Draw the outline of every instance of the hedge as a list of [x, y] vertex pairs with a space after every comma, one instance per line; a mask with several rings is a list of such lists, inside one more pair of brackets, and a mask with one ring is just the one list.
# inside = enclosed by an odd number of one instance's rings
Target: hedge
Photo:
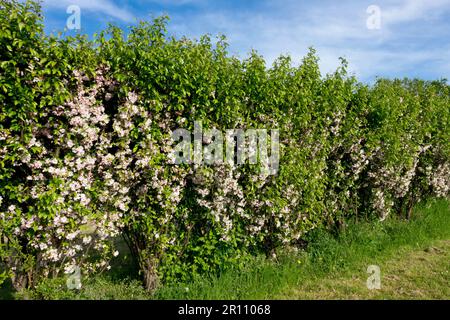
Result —
[[[131, 27], [126, 31], [112, 25], [93, 38], [44, 34], [40, 5], [33, 1], [15, 1], [0, 1], [0, 281], [10, 279], [17, 290], [34, 286], [44, 278], [71, 274], [78, 266], [85, 275], [108, 269], [111, 258], [119, 254], [114, 239], [122, 235], [139, 264], [145, 287], [152, 291], [160, 284], [243, 264], [249, 256], [261, 254], [272, 255], [278, 247], [300, 246], [310, 230], [321, 227], [340, 226], [349, 218], [376, 217], [383, 220], [390, 214], [409, 215], [413, 205], [428, 196], [448, 197], [450, 188], [450, 92], [446, 80], [435, 81], [378, 79], [374, 85], [363, 84], [348, 73], [345, 59], [334, 73], [321, 76], [315, 51], [311, 49], [299, 66], [294, 66], [289, 56], [281, 56], [270, 66], [254, 51], [244, 60], [229, 55], [225, 38], [220, 36], [215, 43], [207, 35], [198, 40], [170, 37], [166, 29], [168, 19], [163, 17]], [[268, 175], [259, 164], [173, 164], [171, 157], [174, 146], [172, 131], [181, 128], [194, 131], [194, 121], [201, 121], [204, 129], [278, 129], [280, 137], [279, 171]]]

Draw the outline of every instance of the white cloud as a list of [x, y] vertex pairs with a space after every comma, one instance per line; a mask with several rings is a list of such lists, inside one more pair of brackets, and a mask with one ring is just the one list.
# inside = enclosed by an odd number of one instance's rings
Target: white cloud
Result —
[[382, 28], [378, 30], [370, 30], [366, 28], [367, 8], [372, 2], [362, 3], [358, 1], [329, 2], [313, 4], [290, 0], [282, 2], [269, 0], [261, 3], [254, 11], [213, 11], [214, 8], [187, 16], [183, 13], [173, 15], [169, 29], [179, 35], [198, 36], [205, 33], [224, 33], [229, 39], [232, 53], [240, 53], [241, 58], [253, 48], [258, 50], [270, 63], [281, 54], [291, 54], [295, 62], [300, 62], [310, 46], [317, 47], [321, 70], [325, 73], [334, 71], [338, 65], [340, 56], [347, 57], [351, 69], [359, 78], [372, 79], [377, 75], [411, 75], [422, 72], [414, 68], [422, 68], [424, 73], [450, 77], [448, 50], [437, 50], [428, 46], [421, 46], [422, 42], [444, 48], [445, 44], [435, 39], [448, 39], [449, 32], [442, 20], [436, 23], [432, 20], [437, 19], [450, 8], [449, 0], [425, 1], [427, 0], [378, 1], [382, 12]]
[[180, 6], [188, 4], [201, 4], [206, 3], [207, 0], [147, 0], [148, 2], [155, 3], [161, 5], [169, 5]]
[[[180, 36], [199, 37], [207, 32], [213, 35], [220, 33], [226, 34], [230, 44], [230, 52], [244, 58], [251, 49], [255, 49], [266, 58], [269, 64], [281, 54], [290, 54], [295, 62], [300, 62], [310, 46], [317, 47], [322, 73], [333, 72], [338, 65], [340, 56], [347, 57], [351, 69], [361, 79], [373, 79], [375, 75], [412, 75], [422, 70], [424, 74], [450, 77], [450, 47], [447, 43], [450, 35], [448, 17], [450, 10], [450, 0], [376, 0], [358, 1], [354, 0], [309, 2], [294, 0], [262, 0], [250, 7], [240, 4], [240, 10], [227, 6], [223, 7], [221, 3], [204, 0], [137, 0], [134, 5], [141, 8], [151, 7], [147, 3], [158, 4], [158, 10], [167, 10], [171, 18], [168, 27], [171, 33]], [[120, 7], [111, 0], [45, 0], [43, 4], [50, 8], [66, 8], [71, 4], [78, 4], [84, 10], [101, 13], [129, 23], [135, 20], [132, 12], [126, 8]], [[365, 24], [368, 17], [367, 7], [373, 4], [381, 8], [381, 30], [369, 30]], [[183, 4], [193, 6], [188, 10], [182, 9]], [[146, 12], [138, 12], [143, 16]]]
[[409, 22], [420, 19], [427, 19], [432, 15], [441, 14], [443, 9], [449, 9], [450, 4], [450, 0], [406, 0], [401, 2], [401, 4], [394, 6], [382, 6], [381, 9], [382, 20], [385, 25], [392, 25], [398, 23], [402, 23]]

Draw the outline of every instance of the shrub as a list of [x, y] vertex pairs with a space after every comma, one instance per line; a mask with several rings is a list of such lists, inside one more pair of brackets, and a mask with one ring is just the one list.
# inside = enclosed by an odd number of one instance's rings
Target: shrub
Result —
[[[71, 272], [79, 266], [85, 274], [107, 269], [109, 260], [118, 253], [112, 240], [118, 233], [124, 237], [137, 260], [147, 289], [154, 290], [160, 282], [169, 282], [242, 264], [248, 256], [263, 253], [271, 256], [279, 246], [300, 245], [311, 230], [323, 226], [342, 226], [345, 217], [377, 214], [382, 221], [391, 211], [408, 213], [412, 205], [429, 195], [448, 196], [450, 181], [450, 135], [449, 88], [445, 81], [397, 80], [380, 79], [373, 87], [363, 84], [347, 74], [347, 63], [344, 59], [337, 71], [322, 77], [315, 52], [312, 48], [299, 67], [294, 67], [289, 57], [279, 57], [270, 68], [255, 51], [244, 61], [230, 56], [223, 36], [214, 44], [207, 35], [197, 40], [169, 38], [164, 17], [132, 27], [127, 35], [119, 28], [111, 26], [94, 39], [48, 36], [43, 33], [39, 6], [34, 2], [1, 1], [0, 27], [0, 258], [3, 278], [11, 278], [16, 289], [34, 286], [43, 279]], [[180, 128], [194, 130], [194, 121], [201, 121], [204, 129], [278, 129], [280, 133], [280, 165], [276, 175], [268, 174], [263, 165], [218, 163], [207, 165], [173, 164], [173, 131]], [[201, 145], [211, 145], [206, 134]]]

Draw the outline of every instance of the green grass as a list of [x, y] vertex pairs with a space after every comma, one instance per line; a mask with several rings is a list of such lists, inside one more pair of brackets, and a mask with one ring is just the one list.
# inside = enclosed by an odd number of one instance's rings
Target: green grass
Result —
[[[6, 298], [39, 299], [279, 299], [339, 299], [343, 298], [362, 299], [393, 299], [424, 298], [449, 299], [450, 278], [449, 273], [450, 243], [450, 201], [440, 199], [415, 207], [411, 221], [406, 221], [394, 216], [383, 222], [376, 221], [355, 223], [350, 221], [344, 230], [336, 234], [323, 230], [317, 230], [309, 236], [310, 243], [306, 250], [297, 252], [290, 250], [279, 251], [277, 259], [255, 258], [243, 269], [226, 271], [219, 275], [211, 275], [176, 285], [162, 287], [152, 296], [145, 292], [138, 281], [138, 277], [132, 265], [117, 261], [116, 266], [110, 273], [83, 280], [83, 288], [78, 292], [67, 290], [63, 279], [50, 280], [42, 284], [34, 291], [26, 291], [16, 295], [4, 287], [0, 292], [0, 297]], [[365, 285], [368, 275], [366, 271], [368, 265], [379, 265], [382, 273], [382, 290], [368, 290]]]
[[[344, 231], [336, 235], [320, 230], [311, 235], [311, 242], [306, 251], [295, 254], [280, 255], [276, 261], [257, 259], [243, 271], [238, 270], [226, 272], [220, 276], [201, 279], [175, 287], [166, 287], [159, 290], [156, 294], [156, 298], [163, 299], [246, 299], [301, 298], [295, 295], [291, 296], [284, 294], [294, 288], [300, 288], [304, 285], [309, 285], [312, 293], [308, 298], [314, 298], [315, 287], [322, 282], [329, 278], [359, 275], [363, 274], [367, 279], [366, 268], [370, 264], [380, 265], [402, 252], [419, 251], [438, 240], [445, 239], [450, 239], [450, 206], [448, 201], [438, 200], [417, 207], [410, 222], [395, 217], [383, 222], [374, 222], [350, 223]], [[426, 276], [422, 281], [427, 281]]]
[[296, 286], [292, 286], [274, 298], [284, 299], [450, 299], [450, 240], [435, 241], [433, 246], [427, 246], [420, 250], [410, 248], [398, 251], [395, 256], [387, 260], [381, 260], [377, 262], [381, 271], [381, 288], [377, 290], [368, 290], [366, 284], [368, 275], [365, 268], [357, 269], [351, 274], [341, 274], [331, 275], [302, 282]]

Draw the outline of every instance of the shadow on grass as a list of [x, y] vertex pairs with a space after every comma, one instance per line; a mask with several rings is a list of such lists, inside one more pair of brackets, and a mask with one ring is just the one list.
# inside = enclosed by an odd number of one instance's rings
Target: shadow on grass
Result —
[[9, 280], [8, 280], [0, 286], [0, 300], [13, 300], [14, 298], [14, 292], [11, 281]]

